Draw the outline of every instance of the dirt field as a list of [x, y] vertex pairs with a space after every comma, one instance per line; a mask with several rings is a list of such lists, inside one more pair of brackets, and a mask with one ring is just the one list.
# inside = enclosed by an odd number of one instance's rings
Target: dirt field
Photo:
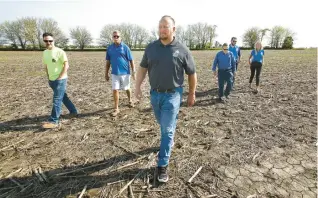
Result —
[[[144, 86], [144, 99], [133, 109], [129, 109], [126, 94], [121, 93], [120, 103], [121, 113], [115, 120], [110, 115], [112, 108], [111, 84], [104, 79], [105, 52], [67, 52], [70, 63], [68, 86], [68, 94], [80, 112], [79, 118], [63, 119], [60, 130], [40, 130], [40, 123], [47, 119], [51, 110], [52, 92], [48, 85], [45, 73], [41, 64], [41, 52], [0, 52], [0, 197], [67, 197], [71, 198], [76, 197], [84, 190], [84, 197], [138, 197], [161, 198], [220, 197], [272, 197], [315, 198], [317, 194], [317, 153], [316, 149], [317, 113], [317, 50], [293, 51], [265, 51], [265, 62], [261, 76], [261, 92], [255, 95], [248, 87], [249, 69], [247, 62], [249, 51], [243, 51], [243, 60], [239, 67], [236, 83], [236, 89], [226, 104], [217, 103], [213, 97], [217, 95], [216, 80], [212, 77], [211, 64], [216, 52], [193, 52], [198, 72], [197, 102], [193, 108], [182, 107], [180, 112], [173, 151], [169, 167], [170, 181], [162, 186], [153, 180], [160, 137], [159, 127], [155, 120], [149, 101], [148, 82]], [[201, 165], [203, 169], [188, 185], [188, 180]], [[135, 61], [138, 66], [143, 52], [134, 52]], [[124, 186], [134, 178], [128, 190]], [[68, 113], [63, 106], [63, 115]], [[129, 190], [133, 191], [134, 196], [130, 195]], [[186, 101], [187, 87], [184, 94]]]

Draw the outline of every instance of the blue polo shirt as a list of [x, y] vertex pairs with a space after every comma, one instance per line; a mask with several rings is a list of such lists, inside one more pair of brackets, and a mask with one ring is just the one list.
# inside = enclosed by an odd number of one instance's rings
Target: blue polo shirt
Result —
[[237, 45], [232, 46], [230, 43], [229, 47], [229, 51], [233, 53], [235, 60], [238, 61], [238, 58], [241, 56], [240, 49]]
[[216, 71], [216, 67], [218, 66], [218, 70], [224, 70], [231, 69], [234, 73], [235, 71], [235, 60], [234, 56], [232, 52], [224, 53], [223, 51], [219, 51], [221, 52], [218, 52], [214, 60], [212, 67], [212, 71]]
[[118, 46], [114, 43], [110, 45], [107, 49], [106, 56], [106, 60], [110, 61], [111, 67], [112, 69], [111, 74], [118, 75], [125, 75], [130, 74], [130, 62], [128, 62], [133, 60], [133, 58], [131, 52], [131, 51], [127, 45], [125, 43], [121, 42]]
[[258, 62], [262, 63], [263, 62], [264, 50], [259, 50], [258, 53], [255, 49], [253, 50], [252, 50], [251, 54], [252, 58], [252, 62]]

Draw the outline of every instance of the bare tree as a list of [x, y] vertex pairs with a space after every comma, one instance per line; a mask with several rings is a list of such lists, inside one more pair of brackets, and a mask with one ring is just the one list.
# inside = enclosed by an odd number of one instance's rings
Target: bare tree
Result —
[[186, 44], [187, 40], [186, 33], [185, 27], [184, 29], [182, 26], [177, 26], [176, 29], [176, 39], [178, 39], [181, 43]]
[[38, 31], [37, 26], [37, 19], [33, 17], [26, 17], [21, 19], [20, 19], [22, 23], [22, 26], [26, 41], [30, 42], [32, 45], [34, 50], [36, 48], [36, 44]]
[[281, 26], [275, 26], [271, 29], [270, 38], [270, 46], [276, 48], [282, 47], [281, 46], [284, 39], [284, 36], [286, 32], [285, 28]]
[[136, 29], [136, 25], [135, 25], [128, 23], [124, 23], [120, 25], [119, 29], [121, 33], [122, 40], [131, 48], [132, 48], [134, 41], [134, 37], [136, 36], [134, 36]]
[[216, 41], [215, 42], [214, 47], [219, 48], [217, 47], [222, 47], [222, 44], [220, 42]]
[[269, 43], [271, 47], [277, 48], [281, 48], [286, 37], [293, 37], [294, 39], [295, 33], [293, 31], [287, 28], [285, 28], [282, 26], [274, 26], [270, 31], [270, 43]]
[[253, 48], [255, 43], [259, 40], [260, 40], [260, 35], [261, 31], [260, 28], [256, 27], [252, 27], [252, 28], [247, 29], [243, 35], [243, 41], [244, 45], [248, 47]]
[[195, 42], [193, 27], [192, 25], [188, 25], [186, 32], [186, 34], [187, 46], [191, 49], [193, 49], [195, 43], [194, 40]]
[[15, 48], [17, 48], [17, 38], [14, 32], [13, 22], [7, 21], [3, 22], [0, 26], [0, 30], [4, 38], [5, 38], [10, 41]]
[[55, 42], [56, 45], [60, 47], [67, 47], [68, 41], [68, 39], [62, 31], [58, 24], [54, 19], [48, 18], [39, 18], [37, 21], [37, 38], [39, 47], [40, 49], [43, 45], [44, 47], [43, 39], [42, 37], [43, 33], [48, 32], [53, 34]]
[[208, 38], [210, 46], [208, 47], [212, 48], [214, 38], [216, 38], [217, 34], [216, 35], [216, 30], [217, 26], [215, 25], [209, 25], [208, 28]]
[[75, 45], [76, 45], [82, 50], [88, 45], [92, 43], [93, 40], [91, 35], [89, 31], [84, 27], [80, 27], [78, 26], [75, 28], [70, 30], [70, 35], [71, 37], [74, 41]]
[[217, 36], [216, 33], [216, 25], [210, 25], [206, 23], [198, 23], [194, 24], [188, 25], [185, 35], [188, 45], [191, 49], [195, 44], [196, 48], [197, 49], [204, 49], [212, 47], [214, 38]]
[[112, 34], [114, 30], [119, 30], [119, 26], [118, 25], [108, 24], [104, 26], [101, 31], [100, 34], [99, 42], [100, 44], [101, 45], [105, 47], [109, 46], [112, 42]]
[[134, 47], [136, 48], [139, 47], [137, 48], [142, 48], [142, 45], [145, 44], [146, 40], [147, 41], [149, 37], [149, 35], [146, 29], [140, 26], [137, 26], [136, 32], [135, 45]]
[[150, 34], [149, 38], [148, 43], [152, 42], [158, 39], [159, 39], [159, 37], [158, 33], [159, 33], [157, 29], [156, 28], [152, 28], [150, 32]]
[[266, 35], [267, 31], [271, 30], [267, 28], [264, 29], [261, 29], [260, 32], [261, 32], [260, 39], [261, 43], [262, 42], [265, 35]]

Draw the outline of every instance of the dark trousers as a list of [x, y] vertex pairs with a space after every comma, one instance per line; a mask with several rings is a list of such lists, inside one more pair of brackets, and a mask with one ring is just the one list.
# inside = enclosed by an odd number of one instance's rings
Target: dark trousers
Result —
[[259, 86], [260, 79], [260, 75], [262, 67], [262, 63], [258, 62], [252, 62], [251, 65], [250, 70], [251, 68], [251, 73], [249, 81], [249, 83], [253, 83], [252, 82], [255, 75], [255, 71], [256, 73], [256, 86]]
[[[220, 98], [224, 96], [224, 95], [227, 96], [229, 95], [231, 90], [232, 90], [233, 82], [233, 73], [231, 69], [227, 69], [229, 70], [218, 70], [218, 84], [219, 88], [218, 93], [219, 91], [219, 96]], [[224, 93], [224, 86], [225, 82], [227, 83], [226, 88]]]

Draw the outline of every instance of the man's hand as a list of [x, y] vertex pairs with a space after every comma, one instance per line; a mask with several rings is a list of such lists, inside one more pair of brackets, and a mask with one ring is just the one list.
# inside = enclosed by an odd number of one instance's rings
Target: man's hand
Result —
[[104, 75], [106, 76], [105, 77], [106, 81], [109, 81], [110, 77], [108, 73]]
[[142, 96], [142, 92], [140, 88], [139, 86], [139, 88], [137, 87], [136, 86], [134, 94], [137, 99], [137, 100], [141, 100]]
[[188, 107], [190, 107], [194, 105], [195, 101], [195, 93], [189, 93], [188, 97], [187, 102]]

